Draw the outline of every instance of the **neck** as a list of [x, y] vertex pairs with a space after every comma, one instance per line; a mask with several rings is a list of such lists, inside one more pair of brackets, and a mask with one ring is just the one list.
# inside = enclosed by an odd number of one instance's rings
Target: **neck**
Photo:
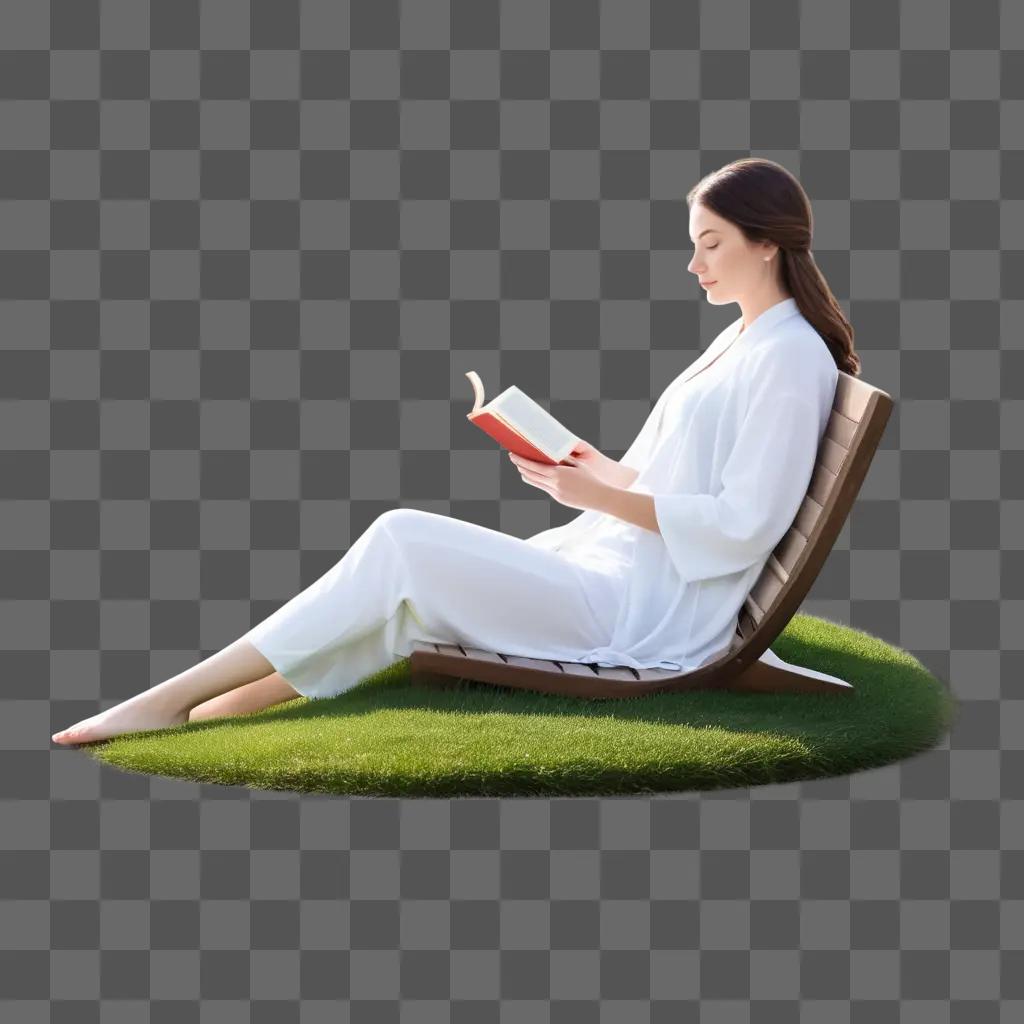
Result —
[[781, 302], [793, 297], [786, 293], [778, 292], [768, 296], [759, 296], [751, 300], [741, 303], [741, 307], [743, 314], [741, 328], [739, 333], [743, 333], [755, 319], [767, 310]]

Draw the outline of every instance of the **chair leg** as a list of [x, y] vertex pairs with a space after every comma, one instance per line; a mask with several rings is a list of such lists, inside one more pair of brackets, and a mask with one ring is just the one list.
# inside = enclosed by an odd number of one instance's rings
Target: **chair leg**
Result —
[[724, 689], [746, 692], [853, 694], [853, 688], [850, 683], [836, 676], [786, 662], [768, 648], [759, 658], [738, 674], [731, 677], [722, 685]]

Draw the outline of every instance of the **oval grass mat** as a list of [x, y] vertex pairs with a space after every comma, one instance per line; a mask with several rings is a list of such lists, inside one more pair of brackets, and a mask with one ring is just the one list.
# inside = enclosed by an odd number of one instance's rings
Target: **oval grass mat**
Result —
[[842, 775], [894, 762], [933, 747], [951, 727], [956, 705], [946, 686], [910, 654], [871, 635], [822, 618], [797, 614], [771, 647], [785, 661], [839, 676], [854, 685], [852, 694], [745, 694], [720, 691], [657, 694], [634, 699], [594, 701], [506, 689], [469, 680], [445, 690], [412, 685], [405, 658], [334, 697], [317, 700], [301, 698], [247, 715], [202, 720], [167, 729], [131, 733], [80, 747], [97, 760], [127, 771], [263, 789], [397, 797], [604, 795], [746, 787]]

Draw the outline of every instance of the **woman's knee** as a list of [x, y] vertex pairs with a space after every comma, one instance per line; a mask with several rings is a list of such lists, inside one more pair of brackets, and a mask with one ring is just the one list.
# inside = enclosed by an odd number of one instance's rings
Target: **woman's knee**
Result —
[[377, 519], [385, 519], [390, 522], [411, 521], [423, 522], [429, 520], [441, 520], [448, 521], [451, 517], [419, 508], [401, 507], [394, 507], [381, 514]]
[[422, 530], [425, 526], [436, 525], [431, 521], [444, 518], [424, 510], [412, 508], [397, 507], [385, 511], [375, 519], [374, 525], [386, 530], [394, 537], [398, 537], [409, 531]]
[[374, 522], [388, 525], [408, 520], [413, 520], [419, 518], [424, 514], [423, 510], [413, 508], [397, 507], [386, 510], [380, 514]]

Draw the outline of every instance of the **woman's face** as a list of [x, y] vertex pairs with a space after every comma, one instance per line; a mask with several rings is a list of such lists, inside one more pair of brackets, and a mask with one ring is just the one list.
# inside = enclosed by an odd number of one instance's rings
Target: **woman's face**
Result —
[[767, 268], [764, 258], [775, 252], [778, 247], [768, 243], [749, 243], [737, 226], [695, 203], [690, 211], [689, 234], [694, 246], [694, 254], [687, 268], [701, 283], [709, 282], [703, 289], [710, 304], [724, 304], [740, 301], [742, 297], [755, 294], [764, 286]]

